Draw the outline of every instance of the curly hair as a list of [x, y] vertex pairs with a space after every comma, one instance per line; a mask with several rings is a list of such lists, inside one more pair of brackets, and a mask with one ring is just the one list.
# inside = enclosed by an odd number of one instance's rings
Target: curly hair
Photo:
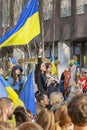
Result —
[[30, 113], [29, 109], [27, 112], [27, 109], [21, 106], [20, 106], [16, 107], [16, 109], [14, 111], [15, 118], [16, 120], [16, 125], [19, 126], [21, 125], [19, 124], [23, 124], [22, 123], [27, 121], [31, 121], [31, 117], [29, 113]]
[[83, 126], [87, 125], [87, 94], [80, 94], [82, 95], [78, 95], [72, 98], [68, 105], [68, 113], [71, 119], [74, 124], [75, 125], [79, 126]]

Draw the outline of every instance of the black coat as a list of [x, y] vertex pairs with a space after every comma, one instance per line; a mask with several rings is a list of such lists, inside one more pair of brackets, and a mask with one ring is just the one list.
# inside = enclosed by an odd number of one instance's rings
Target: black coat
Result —
[[41, 57], [39, 58], [38, 56], [38, 62], [35, 69], [35, 83], [37, 84], [38, 90], [42, 93], [47, 92], [47, 79], [46, 74], [41, 72], [40, 69], [40, 67], [42, 63], [42, 58]]
[[38, 90], [42, 93], [48, 92], [47, 91], [47, 78], [45, 74], [41, 72], [39, 72], [37, 76], [37, 84]]

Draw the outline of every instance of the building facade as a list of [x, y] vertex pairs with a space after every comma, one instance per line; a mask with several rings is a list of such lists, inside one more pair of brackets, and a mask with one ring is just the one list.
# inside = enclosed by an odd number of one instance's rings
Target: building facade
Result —
[[[40, 19], [43, 20], [42, 29], [42, 40], [44, 36], [44, 43], [54, 43], [55, 49], [57, 44], [58, 46], [58, 60], [60, 61], [60, 65], [59, 66], [63, 65], [61, 66], [64, 68], [65, 68], [69, 65], [68, 64], [71, 58], [75, 55], [77, 56], [77, 59], [81, 67], [87, 67], [87, 24], [86, 26], [87, 20], [87, 0], [44, 0], [44, 2], [40, 1], [40, 13], [44, 15], [39, 15], [43, 18]], [[66, 52], [67, 49], [67, 53], [64, 54], [64, 50]], [[64, 66], [66, 66], [66, 67], [63, 67]]]

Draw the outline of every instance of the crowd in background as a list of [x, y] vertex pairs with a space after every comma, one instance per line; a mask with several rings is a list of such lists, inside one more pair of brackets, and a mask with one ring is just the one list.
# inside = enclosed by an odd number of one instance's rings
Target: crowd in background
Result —
[[[14, 109], [14, 103], [11, 99], [6, 97], [0, 96], [0, 130], [51, 130], [87, 130], [87, 79], [87, 69], [85, 68], [80, 68], [80, 66], [76, 60], [76, 56], [70, 61], [69, 68], [62, 73], [60, 79], [58, 79], [57, 74], [53, 75], [52, 74], [52, 64], [50, 63], [46, 63], [42, 62], [42, 59], [40, 54], [38, 57], [38, 62], [36, 66], [35, 73], [35, 86], [37, 86], [37, 91], [35, 91], [36, 111], [36, 115], [33, 115], [31, 111], [27, 109], [23, 106], [18, 106]], [[13, 58], [11, 58], [10, 61], [10, 66], [9, 73], [4, 76], [5, 79], [18, 95], [19, 95], [26, 81], [24, 77], [22, 75], [23, 69], [17, 64]], [[3, 76], [3, 64], [0, 69], [0, 76]], [[8, 119], [13, 120], [13, 118], [15, 123], [11, 122], [9, 123]]]

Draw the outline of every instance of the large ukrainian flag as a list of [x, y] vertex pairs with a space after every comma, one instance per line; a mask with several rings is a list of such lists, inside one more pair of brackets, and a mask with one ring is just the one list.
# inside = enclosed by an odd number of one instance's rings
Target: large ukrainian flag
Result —
[[28, 43], [36, 36], [40, 33], [40, 26], [39, 22], [38, 7], [38, 1], [36, 0], [28, 0], [28, 2], [22, 11], [19, 17], [17, 24], [8, 32], [3, 36], [0, 39], [0, 48], [7, 46], [18, 45], [23, 45]]

